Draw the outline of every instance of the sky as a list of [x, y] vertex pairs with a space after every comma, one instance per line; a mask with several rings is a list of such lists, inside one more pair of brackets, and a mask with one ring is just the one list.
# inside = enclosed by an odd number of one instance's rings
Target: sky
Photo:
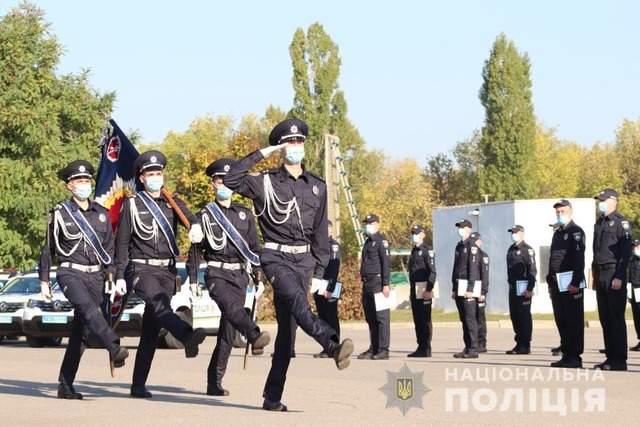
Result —
[[[624, 118], [640, 118], [640, 24], [640, 2], [602, 1], [426, 1], [248, 1], [42, 1], [33, 2], [43, 9], [52, 31], [66, 48], [58, 69], [62, 73], [77, 73], [86, 68], [91, 72], [90, 82], [98, 91], [116, 91], [117, 99], [113, 116], [123, 129], [139, 131], [145, 143], [161, 141], [169, 131], [184, 132], [195, 118], [210, 114], [231, 115], [238, 119], [249, 113], [262, 114], [270, 103], [288, 111], [292, 104], [291, 65], [288, 50], [294, 31], [319, 21], [338, 46], [343, 60], [339, 85], [345, 93], [351, 119], [371, 148], [381, 149], [394, 158], [411, 157], [425, 165], [427, 156], [449, 150], [483, 126], [484, 113], [478, 98], [483, 64], [497, 35], [503, 32], [530, 56], [535, 112], [540, 123], [555, 128], [559, 137], [589, 146], [596, 142], [614, 141], [616, 129]], [[0, 0], [0, 16], [20, 3], [16, 0]]]

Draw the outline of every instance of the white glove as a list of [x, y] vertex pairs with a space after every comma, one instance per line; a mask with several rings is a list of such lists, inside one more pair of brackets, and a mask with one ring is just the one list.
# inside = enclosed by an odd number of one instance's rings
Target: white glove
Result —
[[193, 224], [190, 229], [189, 232], [189, 238], [192, 243], [199, 243], [203, 240], [204, 236], [201, 226], [198, 224]]
[[200, 297], [202, 294], [201, 288], [199, 284], [200, 283], [195, 282], [190, 284], [190, 289], [193, 297]]
[[47, 301], [51, 301], [53, 298], [50, 285], [48, 282], [41, 281], [40, 283], [41, 291], [41, 295], [43, 299]]
[[281, 145], [270, 146], [263, 148], [259, 150], [263, 156], [264, 158], [268, 158], [270, 156], [274, 153], [283, 149], [287, 145], [285, 144], [279, 144]]
[[127, 291], [127, 287], [126, 282], [124, 279], [119, 279], [117, 280], [116, 280], [114, 292], [120, 295], [125, 295]]
[[113, 303], [115, 299], [115, 289], [116, 287], [114, 282], [106, 280], [108, 281], [105, 281], [104, 290], [105, 294], [109, 296], [110, 302]]
[[259, 281], [255, 295], [256, 300], [259, 299], [264, 292], [265, 291], [265, 287], [263, 283]]
[[328, 281], [323, 279], [313, 278], [311, 283], [311, 287], [310, 294], [317, 293], [320, 295], [323, 295], [328, 285]]

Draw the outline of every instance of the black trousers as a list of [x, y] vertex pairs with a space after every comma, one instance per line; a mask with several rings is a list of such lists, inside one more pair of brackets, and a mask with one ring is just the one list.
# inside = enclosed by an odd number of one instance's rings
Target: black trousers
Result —
[[134, 367], [132, 383], [135, 386], [145, 386], [157, 346], [160, 329], [164, 328], [180, 341], [184, 341], [192, 329], [190, 325], [182, 320], [173, 312], [170, 302], [175, 291], [176, 281], [176, 273], [175, 266], [162, 267], [139, 264], [131, 262], [125, 272], [127, 286], [133, 286], [136, 292], [145, 302], [145, 307], [142, 324], [142, 330]]
[[426, 300], [411, 298], [411, 306], [417, 342], [418, 350], [423, 351], [431, 350], [432, 330], [432, 300]]
[[217, 269], [208, 267], [205, 280], [211, 296], [221, 310], [221, 316], [216, 345], [209, 364], [207, 374], [208, 385], [216, 385], [220, 387], [227, 368], [228, 360], [232, 350], [236, 329], [245, 336], [250, 343], [254, 342], [260, 333], [260, 329], [251, 318], [249, 313], [245, 310], [244, 305], [246, 294], [246, 288], [249, 282], [246, 272], [239, 270], [233, 271]]
[[362, 301], [366, 321], [368, 325], [370, 340], [369, 350], [374, 354], [380, 351], [388, 351], [390, 344], [390, 309], [377, 311], [375, 304], [375, 293], [382, 292], [382, 282], [381, 278], [376, 276], [366, 281], [363, 286]]
[[318, 313], [318, 317], [326, 322], [335, 330], [339, 338], [340, 335], [340, 326], [338, 314], [338, 301], [330, 301], [325, 298], [324, 295], [319, 295], [318, 293], [314, 293], [313, 295], [316, 307]]
[[638, 340], [640, 340], [640, 302], [636, 302], [634, 295], [632, 293], [632, 299], [629, 300], [630, 305], [631, 305], [636, 335]]
[[626, 363], [627, 357], [627, 334], [625, 317], [626, 301], [626, 280], [622, 280], [622, 287], [618, 290], [611, 289], [611, 284], [615, 271], [615, 265], [611, 265], [602, 266], [595, 266], [597, 273], [597, 285], [596, 294], [600, 323], [602, 327], [604, 341], [607, 361], [614, 363]]
[[478, 349], [486, 349], [487, 337], [487, 329], [485, 309], [486, 309], [486, 300], [483, 302], [477, 302], [476, 316], [478, 328]]
[[532, 337], [532, 326], [531, 303], [531, 299], [527, 299], [522, 296], [517, 296], [515, 285], [512, 285], [509, 290], [509, 308], [510, 316], [515, 336], [514, 339], [518, 348], [530, 348], [530, 344]]
[[554, 315], [557, 315], [557, 323], [560, 331], [563, 359], [568, 360], [581, 360], [581, 356], [584, 350], [584, 290], [582, 289], [576, 294], [572, 294], [568, 292], [559, 292], [557, 282], [554, 274], [549, 274], [547, 281], [549, 287], [553, 287], [552, 298], [552, 304], [555, 297], [554, 311]]
[[478, 333], [477, 310], [477, 299], [473, 298], [469, 299], [462, 297], [456, 297], [456, 304], [463, 329], [463, 339], [465, 346], [465, 352], [477, 353], [478, 349]]
[[325, 322], [313, 314], [307, 300], [307, 291], [315, 265], [315, 260], [310, 253], [300, 254], [289, 254], [264, 248], [261, 258], [261, 265], [274, 290], [274, 302], [278, 327], [272, 364], [264, 389], [263, 396], [271, 401], [277, 402], [281, 400], [292, 351], [292, 323], [290, 319], [294, 318], [303, 331], [316, 340], [326, 352], [330, 352], [331, 346], [338, 342], [336, 331]]
[[558, 290], [557, 283], [554, 275], [550, 273], [547, 277], [547, 284], [549, 292], [550, 299], [552, 304], [554, 319], [560, 338], [560, 346], [562, 349], [563, 341], [562, 343], [563, 336], [563, 332], [564, 326], [562, 322], [563, 320], [561, 315], [560, 294]]
[[83, 332], [85, 328], [94, 336], [99, 339], [100, 343], [106, 348], [120, 339], [109, 326], [102, 313], [100, 306], [103, 300], [104, 272], [86, 273], [61, 266], [57, 271], [57, 280], [64, 294], [74, 307], [74, 315], [71, 332], [59, 374], [59, 381], [68, 385], [73, 385], [83, 351]]

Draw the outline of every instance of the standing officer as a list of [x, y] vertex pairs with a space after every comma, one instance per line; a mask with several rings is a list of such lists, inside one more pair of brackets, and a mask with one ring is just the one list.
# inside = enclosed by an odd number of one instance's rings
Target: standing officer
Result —
[[[322, 280], [329, 257], [326, 186], [323, 180], [312, 174], [303, 167], [304, 145], [308, 130], [306, 123], [297, 119], [288, 119], [275, 126], [269, 136], [269, 147], [255, 151], [237, 162], [228, 173], [225, 179], [227, 187], [254, 201], [254, 208], [258, 213], [260, 228], [265, 241], [261, 258], [261, 265], [274, 289], [274, 302], [278, 324], [278, 329], [272, 366], [265, 385], [263, 409], [273, 411], [286, 411], [287, 407], [280, 402], [291, 355], [292, 316], [307, 334], [313, 337], [334, 360], [339, 370], [349, 366], [349, 357], [353, 350], [353, 342], [347, 338], [340, 344], [335, 330], [312, 313], [307, 300], [308, 282]], [[259, 173], [249, 173], [250, 169], [260, 161], [277, 151], [284, 151], [284, 164], [279, 168]]]
[[618, 193], [613, 189], [608, 188], [601, 191], [595, 198], [598, 202], [598, 210], [601, 215], [595, 223], [593, 249], [594, 257], [592, 265], [593, 274], [597, 288], [596, 293], [599, 316], [604, 338], [606, 358], [605, 362], [595, 365], [595, 369], [622, 371], [627, 369], [627, 335], [625, 318], [627, 275], [627, 270], [631, 249], [631, 227], [628, 221], [617, 211]]
[[[455, 358], [478, 358], [478, 336], [477, 313], [477, 301], [473, 296], [473, 292], [475, 281], [471, 274], [472, 269], [472, 264], [478, 264], [478, 247], [471, 241], [470, 236], [472, 232], [472, 225], [470, 221], [464, 219], [455, 224], [457, 228], [460, 240], [456, 246], [454, 256], [454, 263], [452, 273], [452, 297], [455, 301], [463, 328], [463, 338], [465, 346], [462, 352], [453, 354]], [[467, 281], [467, 287], [464, 296], [458, 296], [459, 281]]]
[[640, 299], [635, 296], [636, 289], [640, 288], [640, 240], [637, 239], [632, 242], [632, 247], [633, 255], [629, 263], [629, 282], [632, 286], [631, 295], [629, 302], [632, 308], [635, 330], [637, 337], [639, 341], [637, 345], [628, 349], [631, 351], [640, 351]]
[[431, 357], [432, 321], [431, 317], [433, 296], [432, 293], [436, 278], [436, 274], [434, 252], [425, 241], [425, 233], [424, 228], [420, 225], [414, 225], [411, 229], [411, 239], [413, 246], [409, 260], [410, 299], [418, 347], [414, 352], [409, 354], [408, 357]]
[[360, 274], [363, 283], [362, 302], [366, 321], [368, 325], [370, 338], [370, 346], [366, 351], [358, 355], [358, 359], [385, 360], [389, 358], [390, 332], [390, 309], [377, 309], [374, 295], [381, 293], [387, 299], [390, 294], [389, 282], [390, 278], [388, 242], [379, 231], [380, 223], [379, 217], [374, 214], [366, 215], [364, 220], [365, 228], [365, 233], [368, 237], [364, 244], [362, 251]]
[[245, 336], [252, 345], [254, 350], [261, 351], [270, 341], [269, 333], [261, 331], [244, 307], [248, 286], [251, 286], [247, 272], [247, 264], [251, 264], [256, 283], [262, 282], [262, 272], [259, 265], [260, 248], [252, 210], [232, 201], [232, 191], [224, 185], [224, 177], [236, 161], [232, 159], [222, 158], [211, 163], [206, 170], [206, 175], [212, 179], [212, 187], [215, 192], [215, 202], [208, 205], [200, 212], [200, 219], [204, 232], [205, 239], [191, 250], [187, 267], [191, 283], [197, 285], [198, 269], [202, 252], [207, 263], [205, 282], [212, 298], [221, 310], [221, 316], [217, 340], [208, 369], [207, 395], [226, 396], [230, 393], [222, 387], [222, 379], [225, 373], [231, 351], [236, 329]]
[[[108, 218], [107, 210], [89, 198], [92, 192], [91, 180], [94, 170], [89, 161], [77, 160], [68, 164], [59, 174], [67, 189], [72, 193], [72, 197], [58, 205], [49, 213], [46, 241], [42, 249], [39, 262], [39, 276], [41, 284], [41, 292], [46, 301], [52, 299], [49, 277], [53, 258], [57, 258], [59, 267], [56, 274], [59, 285], [67, 299], [73, 304], [75, 314], [73, 319], [71, 333], [60, 370], [57, 397], [63, 399], [83, 399], [82, 394], [76, 392], [73, 385], [83, 351], [83, 327], [100, 340], [101, 344], [106, 348], [115, 367], [122, 367], [129, 351], [119, 345], [119, 337], [109, 326], [102, 314], [100, 306], [103, 299], [103, 286], [105, 279], [105, 271], [113, 272], [114, 241], [112, 228]], [[119, 289], [122, 294], [126, 293], [126, 289]]]
[[[325, 321], [335, 330], [338, 337], [340, 336], [340, 327], [338, 313], [338, 299], [332, 299], [332, 295], [335, 290], [339, 275], [341, 259], [341, 253], [340, 244], [333, 238], [333, 227], [331, 221], [328, 221], [328, 227], [330, 250], [330, 257], [329, 262], [324, 272], [323, 279], [327, 281], [327, 286], [326, 290], [323, 294], [317, 293], [313, 294], [319, 318]], [[314, 355], [315, 358], [328, 358], [329, 356], [324, 350]]]
[[[172, 310], [170, 301], [176, 287], [176, 274], [175, 259], [179, 254], [176, 237], [177, 233], [178, 216], [171, 207], [161, 192], [164, 182], [165, 156], [159, 151], [151, 150], [139, 155], [134, 164], [136, 175], [144, 186], [144, 190], [123, 201], [116, 238], [116, 287], [125, 287], [127, 282], [145, 302], [141, 336], [136, 357], [130, 396], [140, 398], [151, 398], [152, 396], [145, 386], [157, 345], [159, 331], [163, 327], [184, 344], [186, 358], [192, 358], [198, 355], [198, 345], [205, 339], [205, 331], [201, 328], [193, 330], [191, 326], [179, 318]], [[182, 200], [176, 198], [175, 202], [192, 224], [189, 234], [190, 240], [195, 243], [200, 242], [203, 237], [201, 227], [198, 223], [198, 218], [189, 211]]]
[[[582, 362], [581, 355], [584, 349], [584, 292], [581, 284], [584, 280], [584, 269], [585, 235], [583, 230], [572, 221], [573, 213], [571, 203], [565, 199], [561, 199], [553, 205], [556, 213], [558, 223], [555, 227], [551, 245], [547, 281], [551, 293], [555, 291], [557, 300], [554, 310], [558, 310], [558, 324], [561, 337], [561, 344], [562, 358], [558, 361], [551, 363], [551, 367], [582, 368]], [[567, 276], [571, 274], [571, 278], [566, 289], [560, 287], [558, 280], [559, 275]]]
[[474, 268], [472, 272], [475, 281], [479, 280], [481, 283], [481, 293], [477, 300], [477, 305], [476, 316], [478, 328], [478, 353], [487, 353], [486, 345], [487, 341], [486, 306], [486, 298], [489, 288], [489, 278], [490, 260], [488, 254], [481, 249], [482, 241], [479, 233], [475, 232], [470, 235], [470, 241], [478, 247], [478, 263], [472, 262]]
[[531, 304], [537, 273], [534, 249], [524, 241], [524, 228], [520, 225], [515, 225], [507, 230], [511, 235], [512, 244], [508, 249], [506, 257], [507, 267], [507, 275], [509, 287], [509, 310], [513, 328], [515, 335], [514, 339], [516, 343], [515, 347], [511, 350], [506, 351], [506, 354], [530, 354], [530, 345], [532, 334], [532, 327]]

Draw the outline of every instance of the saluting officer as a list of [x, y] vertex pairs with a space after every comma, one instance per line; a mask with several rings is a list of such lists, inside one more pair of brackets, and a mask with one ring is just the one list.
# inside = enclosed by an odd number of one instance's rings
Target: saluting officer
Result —
[[[452, 297], [455, 301], [463, 328], [463, 338], [465, 346], [463, 351], [454, 354], [454, 358], [478, 358], [478, 347], [477, 300], [473, 297], [473, 293], [475, 281], [472, 278], [471, 273], [472, 269], [471, 262], [477, 263], [478, 255], [478, 247], [471, 241], [470, 236], [472, 232], [472, 223], [468, 220], [464, 219], [455, 224], [460, 240], [456, 246], [454, 254], [454, 263], [452, 271]], [[458, 290], [460, 283], [466, 283], [467, 288], [462, 296], [458, 296]]]
[[360, 274], [363, 284], [362, 301], [365, 318], [369, 328], [370, 346], [366, 351], [358, 355], [358, 359], [385, 360], [389, 358], [390, 332], [390, 309], [381, 309], [376, 306], [375, 295], [381, 293], [387, 299], [390, 294], [390, 276], [388, 243], [384, 236], [379, 232], [380, 220], [376, 214], [369, 214], [364, 219], [366, 239], [362, 250]]
[[129, 351], [119, 345], [119, 337], [109, 326], [102, 314], [100, 306], [103, 299], [103, 288], [106, 272], [113, 272], [114, 241], [112, 228], [108, 218], [108, 210], [90, 199], [92, 191], [91, 181], [94, 170], [89, 161], [77, 160], [68, 164], [59, 174], [72, 195], [70, 199], [59, 204], [49, 213], [46, 242], [42, 249], [39, 262], [39, 276], [41, 283], [41, 292], [46, 301], [52, 299], [49, 277], [53, 258], [57, 259], [59, 268], [56, 273], [58, 283], [64, 294], [74, 307], [74, 315], [71, 332], [60, 371], [57, 397], [63, 399], [82, 399], [83, 395], [75, 391], [73, 384], [83, 351], [83, 327], [100, 340], [101, 344], [106, 348], [115, 367], [122, 367]]
[[[264, 240], [261, 262], [262, 267], [274, 290], [274, 299], [278, 328], [272, 365], [265, 387], [263, 409], [273, 411], [286, 411], [287, 407], [280, 402], [291, 356], [292, 317], [307, 334], [313, 337], [334, 360], [339, 370], [349, 366], [349, 357], [353, 350], [353, 342], [347, 338], [340, 344], [336, 331], [312, 313], [307, 300], [308, 282], [321, 280], [330, 257], [327, 224], [327, 208], [326, 185], [322, 179], [312, 174], [302, 166], [308, 129], [306, 123], [298, 119], [288, 119], [275, 126], [269, 136], [269, 147], [258, 150], [239, 160], [231, 169], [225, 179], [226, 186], [244, 196], [252, 199]], [[277, 151], [284, 151], [284, 164], [279, 168], [259, 173], [249, 174], [249, 170], [262, 160]]]
[[252, 210], [232, 201], [233, 192], [224, 183], [224, 178], [235, 161], [229, 158], [222, 158], [211, 163], [204, 172], [212, 179], [212, 187], [215, 193], [215, 201], [202, 209], [199, 216], [206, 238], [191, 251], [187, 267], [191, 283], [197, 285], [198, 269], [202, 253], [207, 263], [205, 282], [212, 298], [221, 310], [221, 316], [216, 345], [208, 369], [207, 395], [226, 396], [230, 393], [222, 387], [222, 380], [226, 370], [236, 330], [240, 331], [252, 345], [254, 351], [261, 351], [270, 341], [269, 333], [261, 331], [244, 307], [247, 289], [250, 285], [247, 264], [249, 264], [256, 284], [262, 281], [262, 272], [259, 265], [260, 246]]
[[530, 346], [532, 335], [532, 326], [531, 305], [537, 272], [534, 249], [524, 241], [524, 227], [520, 225], [515, 225], [506, 231], [510, 233], [513, 244], [508, 249], [506, 257], [509, 292], [509, 308], [513, 329], [515, 334], [514, 339], [516, 343], [513, 349], [506, 351], [506, 354], [530, 354]]
[[572, 204], [567, 199], [561, 199], [553, 205], [556, 212], [557, 219], [551, 244], [547, 282], [551, 292], [555, 293], [556, 303], [553, 309], [557, 311], [558, 325], [561, 337], [561, 344], [562, 358], [558, 361], [551, 363], [551, 367], [582, 368], [582, 362], [581, 355], [584, 349], [584, 291], [580, 284], [584, 282], [584, 269], [585, 235], [583, 229], [573, 222]]
[[[144, 186], [144, 190], [123, 201], [116, 238], [116, 287], [125, 289], [128, 283], [145, 302], [142, 330], [133, 373], [133, 379], [130, 393], [132, 397], [151, 399], [152, 395], [145, 387], [157, 345], [159, 331], [163, 327], [184, 344], [186, 358], [192, 358], [198, 355], [198, 345], [205, 339], [205, 331], [201, 328], [194, 329], [173, 312], [170, 301], [175, 292], [177, 271], [175, 265], [175, 259], [179, 254], [176, 238], [177, 232], [178, 216], [161, 192], [164, 182], [165, 157], [160, 151], [152, 150], [139, 155], [134, 164], [136, 176]], [[198, 218], [189, 211], [182, 200], [175, 198], [175, 202], [192, 224], [189, 234], [190, 240], [196, 243], [201, 241], [203, 237], [202, 231]]]
[[596, 294], [600, 321], [604, 338], [606, 361], [593, 366], [597, 369], [619, 371], [627, 370], [627, 335], [625, 318], [627, 275], [627, 270], [631, 249], [631, 225], [617, 210], [618, 199], [619, 195], [614, 189], [606, 188], [599, 193], [595, 198], [598, 202], [598, 210], [601, 215], [596, 222], [594, 228], [593, 257], [592, 270], [596, 285]]
[[486, 311], [486, 296], [489, 290], [489, 281], [490, 259], [488, 255], [481, 247], [483, 242], [479, 233], [475, 232], [470, 235], [471, 242], [475, 244], [478, 248], [478, 263], [473, 263], [474, 270], [473, 271], [474, 281], [479, 280], [481, 283], [481, 291], [480, 295], [477, 299], [477, 305], [476, 316], [478, 328], [478, 353], [486, 353], [487, 334]]
[[631, 295], [629, 302], [632, 308], [633, 317], [636, 335], [639, 341], [635, 346], [629, 348], [630, 351], [640, 351], [640, 298], [636, 298], [636, 292], [640, 292], [640, 266], [640, 240], [636, 239], [632, 242], [632, 250], [633, 254], [629, 263], [629, 282], [632, 286]]
[[[340, 327], [338, 313], [338, 299], [332, 298], [339, 275], [341, 259], [341, 251], [340, 244], [333, 238], [333, 227], [331, 221], [328, 221], [328, 227], [330, 250], [330, 258], [322, 278], [327, 281], [327, 286], [326, 290], [323, 294], [317, 293], [313, 294], [318, 314], [319, 317], [325, 321], [335, 330], [339, 338], [340, 334]], [[314, 358], [328, 358], [329, 356], [323, 349], [320, 353], [314, 354]]]
[[433, 289], [436, 279], [434, 252], [430, 246], [425, 242], [425, 231], [422, 225], [414, 225], [411, 229], [411, 239], [413, 246], [409, 260], [410, 298], [418, 348], [407, 357], [431, 357], [432, 323], [432, 313]]

